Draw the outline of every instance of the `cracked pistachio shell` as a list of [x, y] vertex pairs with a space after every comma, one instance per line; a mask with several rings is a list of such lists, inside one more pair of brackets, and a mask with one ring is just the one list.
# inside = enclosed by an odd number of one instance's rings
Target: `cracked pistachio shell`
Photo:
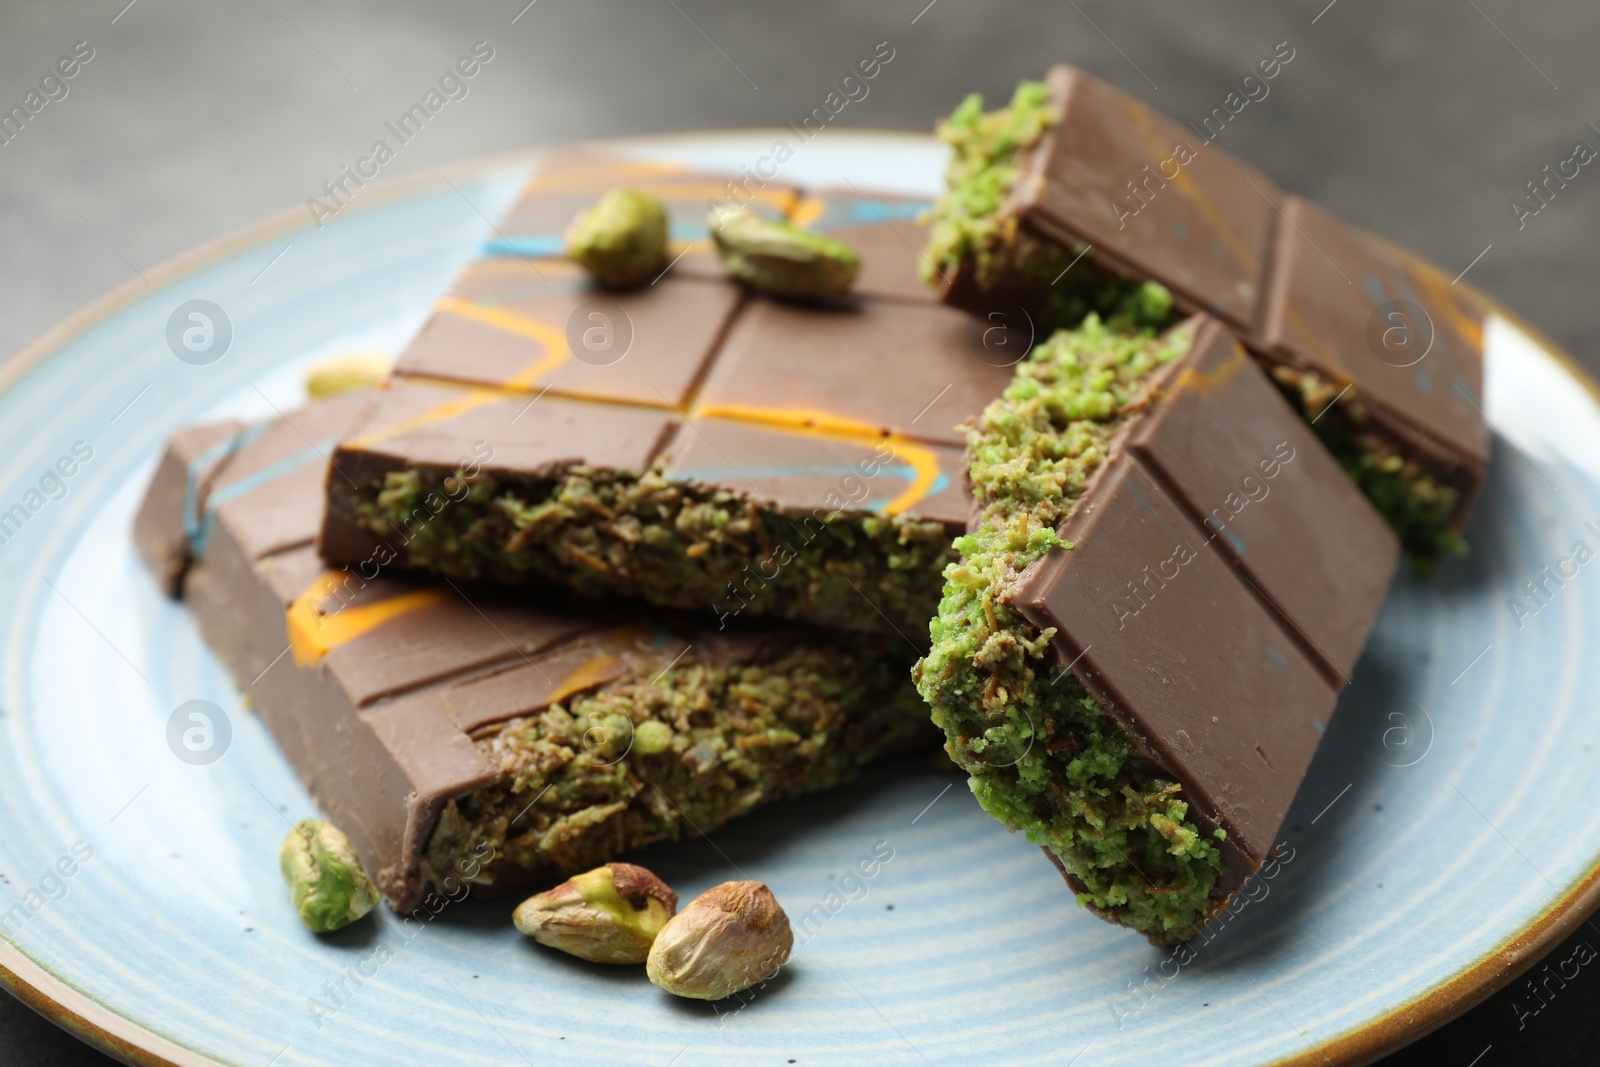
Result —
[[378, 891], [366, 875], [348, 838], [336, 828], [321, 820], [307, 819], [297, 824], [285, 838], [280, 851], [280, 867], [296, 909], [305, 925], [314, 932], [325, 933], [341, 929], [369, 913], [379, 900]]
[[787, 960], [793, 946], [793, 934], [786, 915], [767, 886], [754, 880], [721, 884], [700, 895], [666, 925], [650, 950], [646, 968], [650, 981], [670, 993], [692, 999], [719, 1000], [769, 979]]
[[569, 226], [566, 236], [568, 255], [606, 285], [619, 287], [639, 283], [653, 276], [665, 260], [668, 232], [667, 214], [661, 203], [653, 198], [631, 190], [619, 189], [610, 190], [592, 207], [580, 213]]
[[678, 896], [663, 882], [646, 868], [624, 863], [611, 863], [571, 878], [549, 891], [531, 897], [517, 907], [512, 917], [518, 930], [545, 945], [595, 963], [635, 964], [644, 962], [655, 939], [675, 913]]
[[773, 295], [801, 298], [816, 298], [846, 293], [853, 283], [861, 263], [855, 251], [842, 242], [766, 218], [747, 208], [722, 207], [712, 212], [707, 223], [725, 270], [740, 282]]

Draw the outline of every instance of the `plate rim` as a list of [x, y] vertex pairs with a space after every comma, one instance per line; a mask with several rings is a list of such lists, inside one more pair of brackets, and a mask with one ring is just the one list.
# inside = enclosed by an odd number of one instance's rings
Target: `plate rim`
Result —
[[[1532, 968], [1574, 928], [1600, 908], [1600, 857], [1598, 853], [1584, 874], [1530, 922], [1449, 980], [1370, 1020], [1293, 1055], [1275, 1061], [1272, 1067], [1319, 1067], [1331, 1061], [1362, 1067], [1423, 1037], [1470, 1010]], [[0, 985], [27, 1007], [89, 1045], [138, 1067], [229, 1067], [224, 1063], [178, 1044], [74, 989], [64, 987], [17, 947], [0, 939]], [[273, 235], [306, 229], [302, 205], [293, 205], [210, 238], [146, 270], [144, 277], [127, 279], [69, 313], [0, 362], [0, 394], [83, 332], [160, 286]], [[365, 211], [442, 183], [537, 161], [541, 155], [565, 146], [609, 146], [624, 150], [668, 143], [772, 136], [781, 132], [779, 127], [754, 126], [629, 135], [555, 142], [475, 156], [376, 181], [354, 210]], [[1469, 286], [1496, 313], [1526, 334], [1558, 362], [1573, 381], [1600, 403], [1600, 379], [1528, 321], [1490, 296]], [[854, 128], [834, 132], [842, 140], [931, 142], [933, 134], [895, 129]]]

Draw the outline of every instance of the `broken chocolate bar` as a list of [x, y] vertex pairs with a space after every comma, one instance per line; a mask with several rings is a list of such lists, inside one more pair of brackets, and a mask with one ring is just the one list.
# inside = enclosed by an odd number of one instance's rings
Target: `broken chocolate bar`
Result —
[[1024, 83], [1007, 109], [985, 114], [977, 97], [969, 98], [940, 130], [955, 149], [948, 191], [935, 209], [926, 279], [940, 287], [947, 302], [976, 312], [1011, 302], [1034, 314], [1042, 335], [1094, 311], [1112, 317], [1129, 297], [1128, 282], [1160, 282], [1184, 310], [1215, 314], [1237, 333], [1399, 535], [1409, 555], [1425, 566], [1462, 547], [1460, 531], [1488, 467], [1489, 437], [1482, 412], [1482, 303], [1440, 270], [1275, 188], [1268, 178], [1214, 146], [1203, 128], [1183, 128], [1081, 71], [1059, 65], [1041, 83]]
[[1397, 539], [1236, 340], [1216, 319], [1196, 318], [1158, 338], [1118, 334], [1091, 317], [1040, 346], [969, 434], [972, 485], [979, 511], [948, 576], [929, 654], [915, 669], [920, 689], [985, 810], [1045, 849], [1087, 908], [1164, 944], [1199, 933], [1266, 857], [1391, 582], [1400, 551]]
[[[736, 615], [761, 614], [923, 640], [955, 534], [963, 530], [971, 507], [962, 480], [962, 437], [954, 428], [1002, 391], [1025, 348], [922, 295], [905, 298], [918, 265], [905, 202], [852, 192], [797, 195], [793, 220], [860, 243], [863, 263], [856, 298], [826, 305], [788, 303], [747, 294], [729, 280], [674, 268], [656, 282], [624, 293], [596, 290], [577, 267], [558, 259], [488, 254], [468, 268], [397, 363], [396, 376], [334, 453], [320, 551], [336, 563], [356, 563], [382, 550], [400, 565], [466, 579], [565, 585], [585, 595], [634, 595], [664, 606]], [[578, 184], [565, 168], [533, 183], [508, 228], [566, 213], [533, 203]], [[474, 445], [494, 451], [463, 483], [465, 497], [434, 517]], [[580, 172], [592, 197], [627, 176], [593, 167]]]
[[249, 695], [304, 784], [328, 817], [350, 836], [364, 865], [394, 908], [408, 910], [453, 871], [487, 894], [580, 871], [647, 843], [701, 834], [763, 803], [843, 782], [875, 756], [927, 741], [926, 710], [906, 678], [911, 652], [899, 637], [836, 637], [787, 625], [747, 621], [718, 628], [716, 620], [545, 595], [536, 607], [492, 590], [437, 580], [410, 581], [379, 575], [381, 556], [336, 570], [317, 558], [311, 544], [321, 519], [326, 452], [367, 402], [351, 394], [329, 398], [261, 426], [220, 423], [174, 434], [137, 517], [134, 537], [153, 574], [189, 605], [204, 636]]

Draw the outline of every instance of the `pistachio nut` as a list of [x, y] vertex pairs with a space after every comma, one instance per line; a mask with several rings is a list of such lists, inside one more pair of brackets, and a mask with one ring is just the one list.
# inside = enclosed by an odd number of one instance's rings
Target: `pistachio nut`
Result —
[[666, 926], [676, 910], [677, 896], [666, 884], [646, 868], [626, 863], [610, 863], [571, 878], [549, 891], [530, 897], [515, 909], [513, 920], [517, 929], [540, 943], [595, 963], [634, 964], [644, 962], [658, 933]]
[[377, 355], [349, 355], [321, 361], [312, 367], [305, 380], [306, 393], [313, 399], [373, 386], [387, 378], [394, 364], [388, 357]]
[[335, 827], [321, 820], [307, 819], [297, 823], [284, 840], [280, 852], [280, 868], [301, 921], [313, 932], [326, 933], [341, 929], [369, 913], [380, 898], [377, 890], [364, 871], [349, 839]]
[[712, 212], [707, 223], [722, 262], [729, 274], [754, 288], [779, 296], [812, 298], [843, 294], [853, 283], [861, 262], [855, 251], [840, 241], [769, 219], [746, 207], [721, 207]]
[[793, 935], [788, 918], [766, 885], [751, 880], [721, 884], [700, 895], [666, 925], [654, 942], [646, 964], [650, 981], [675, 996], [717, 1001], [772, 977], [787, 959], [793, 946]]
[[637, 725], [633, 732], [633, 752], [639, 755], [653, 755], [664, 751], [671, 747], [675, 731], [669, 724], [655, 719], [649, 719]]
[[591, 208], [579, 213], [568, 227], [566, 238], [568, 255], [606, 285], [622, 287], [644, 281], [658, 270], [665, 258], [668, 230], [667, 216], [663, 205], [652, 197], [630, 190], [618, 188], [608, 192]]

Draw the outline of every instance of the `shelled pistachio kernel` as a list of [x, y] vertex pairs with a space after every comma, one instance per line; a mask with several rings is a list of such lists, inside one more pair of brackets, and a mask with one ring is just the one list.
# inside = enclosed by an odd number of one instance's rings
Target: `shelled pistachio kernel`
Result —
[[516, 908], [512, 918], [517, 929], [540, 943], [592, 962], [630, 964], [644, 962], [656, 937], [674, 915], [678, 896], [648, 869], [627, 863], [610, 863], [571, 878], [549, 891], [531, 897]]
[[793, 934], [786, 915], [767, 886], [754, 880], [723, 883], [700, 895], [666, 925], [652, 945], [646, 965], [650, 982], [677, 996], [705, 1000], [719, 1000], [770, 978], [787, 960], [793, 945]]
[[593, 207], [579, 213], [567, 228], [567, 254], [607, 286], [625, 286], [638, 283], [653, 275], [665, 259], [668, 231], [667, 214], [662, 204], [654, 198], [631, 190], [619, 188], [607, 192]]
[[314, 365], [308, 373], [305, 382], [306, 393], [313, 399], [373, 386], [387, 378], [393, 367], [393, 361], [386, 356], [376, 355], [348, 355], [323, 360]]
[[332, 825], [317, 819], [307, 819], [297, 823], [284, 840], [280, 850], [280, 869], [290, 889], [292, 901], [303, 923], [313, 932], [326, 933], [340, 929], [370, 913], [380, 897], [377, 890], [364, 871], [349, 839]]
[[712, 211], [707, 222], [722, 263], [730, 275], [755, 288], [779, 296], [812, 298], [844, 294], [852, 285], [860, 266], [858, 254], [843, 242], [769, 219], [746, 207], [723, 206]]
[[653, 719], [644, 721], [634, 728], [633, 751], [640, 755], [653, 755], [670, 748], [674, 734], [673, 728], [666, 723]]

